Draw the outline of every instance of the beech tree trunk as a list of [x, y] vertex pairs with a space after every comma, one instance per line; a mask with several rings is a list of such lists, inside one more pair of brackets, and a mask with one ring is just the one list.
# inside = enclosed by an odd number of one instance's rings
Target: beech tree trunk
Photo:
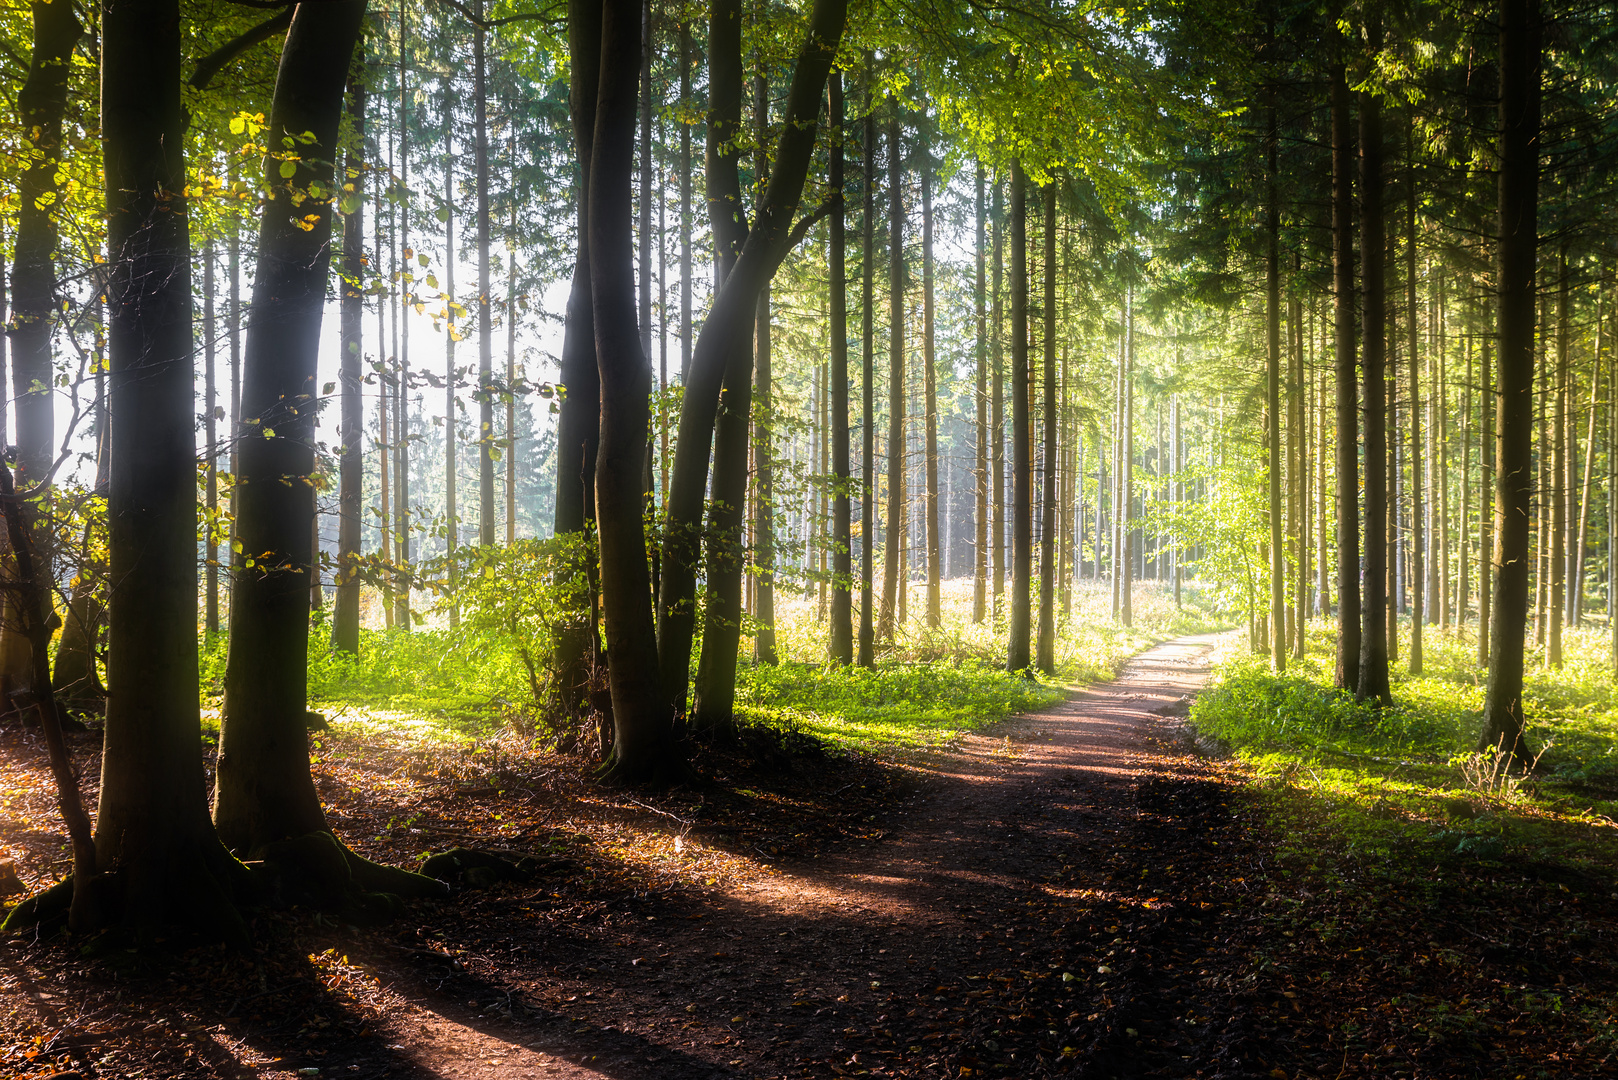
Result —
[[[1339, 57], [1330, 68], [1330, 100], [1332, 137], [1332, 227], [1335, 340], [1334, 351], [1335, 402], [1337, 585], [1337, 645], [1334, 683], [1340, 690], [1356, 690], [1361, 642], [1359, 448], [1353, 236], [1352, 135], [1349, 92], [1344, 65]], [[1342, 49], [1341, 35], [1333, 33], [1333, 45]]]
[[888, 122], [889, 324], [888, 421], [887, 445], [887, 503], [884, 525], [884, 579], [875, 637], [880, 641], [893, 640], [896, 605], [902, 602], [899, 592], [907, 586], [901, 579], [901, 558], [903, 542], [905, 420], [904, 319], [905, 259], [903, 241], [903, 169], [899, 119], [895, 107]]
[[[749, 349], [759, 295], [796, 238], [793, 223], [813, 153], [821, 94], [845, 25], [846, 0], [816, 0], [792, 75], [771, 175], [760, 211], [751, 228], [747, 227], [733, 145], [734, 125], [725, 116], [739, 117], [741, 55], [738, 0], [722, 0], [714, 5], [710, 36], [710, 95], [714, 110], [709, 132], [708, 190], [714, 234], [721, 264], [731, 259], [694, 349], [683, 401], [661, 553], [657, 647], [665, 701], [673, 716], [684, 715], [695, 614], [697, 535], [707, 486], [710, 443], [731, 356]], [[720, 105], [728, 101], [730, 82], [736, 83], [734, 112], [721, 114]]]
[[111, 885], [98, 903], [102, 923], [121, 923], [145, 939], [174, 933], [245, 943], [247, 932], [234, 906], [248, 873], [222, 847], [208, 818], [201, 751], [197, 656], [196, 500], [190, 251], [183, 200], [185, 115], [181, 100], [181, 23], [174, 0], [110, 0], [102, 9], [103, 120], [108, 219], [109, 396], [111, 473], [108, 494], [110, 572], [108, 705], [95, 841], [99, 868]]
[[1056, 265], [1056, 184], [1054, 179], [1043, 186], [1044, 279], [1043, 314], [1043, 480], [1038, 623], [1035, 666], [1045, 675], [1055, 674], [1055, 590], [1057, 566], [1056, 550], [1059, 533], [1058, 508], [1059, 459], [1056, 384]]
[[330, 261], [331, 204], [306, 202], [295, 216], [290, 210], [295, 192], [317, 183], [330, 188], [345, 84], [364, 14], [363, 0], [300, 7], [289, 30], [278, 75], [267, 143], [274, 148], [284, 135], [313, 134], [291, 179], [283, 179], [275, 156], [265, 158], [265, 181], [271, 196], [263, 216], [245, 350], [237, 533], [248, 559], [235, 573], [214, 815], [220, 838], [234, 851], [251, 854], [274, 842], [328, 829], [310, 774], [306, 732], [308, 630], [312, 541], [316, 363]]
[[1013, 439], [1012, 484], [1013, 493], [1011, 590], [1008, 647], [1008, 670], [1021, 673], [1030, 667], [1030, 595], [1032, 564], [1033, 500], [1033, 473], [1029, 375], [1027, 239], [1027, 180], [1020, 162], [1013, 162], [1011, 174], [1010, 237], [1010, 282]]
[[834, 69], [828, 76], [828, 120], [829, 185], [836, 204], [829, 216], [830, 337], [829, 372], [830, 440], [832, 499], [832, 574], [830, 608], [829, 651], [832, 662], [846, 666], [854, 661], [851, 593], [852, 551], [850, 504], [848, 341], [846, 299], [844, 180], [844, 98], [840, 73]]
[[[1359, 699], [1390, 704], [1388, 629], [1388, 546], [1386, 542], [1388, 510], [1387, 395], [1385, 383], [1386, 331], [1384, 184], [1381, 103], [1375, 93], [1360, 93], [1361, 252], [1363, 261], [1364, 379], [1364, 518], [1366, 525], [1364, 584], [1367, 602], [1363, 606], [1359, 674], [1356, 692]], [[1382, 38], [1379, 20], [1373, 19], [1369, 40], [1378, 48]]]
[[644, 459], [649, 435], [651, 371], [638, 334], [632, 240], [632, 180], [642, 19], [639, 0], [605, 0], [600, 4], [598, 84], [587, 197], [587, 233], [595, 343], [600, 389], [600, 438], [594, 479], [606, 652], [613, 717], [613, 748], [603, 775], [616, 782], [666, 784], [682, 778], [686, 771], [675, 749], [671, 716], [661, 690], [644, 525]]
[[343, 217], [339, 368], [341, 429], [340, 433], [338, 562], [333, 616], [332, 647], [355, 656], [359, 645], [361, 582], [359, 576], [364, 484], [363, 339], [365, 254], [363, 202], [366, 90], [363, 63], [357, 59], [350, 69], [347, 110], [354, 137], [347, 154], [341, 200], [352, 208]]
[[1542, 27], [1539, 0], [1501, 0], [1499, 33], [1500, 145], [1498, 180], [1498, 407], [1496, 467], [1496, 540], [1493, 574], [1493, 604], [1489, 625], [1490, 664], [1478, 744], [1480, 750], [1502, 749], [1525, 762], [1530, 756], [1523, 733], [1523, 668], [1528, 597], [1528, 531], [1533, 465], [1530, 444], [1533, 398], [1535, 273], [1538, 250], [1538, 195]]

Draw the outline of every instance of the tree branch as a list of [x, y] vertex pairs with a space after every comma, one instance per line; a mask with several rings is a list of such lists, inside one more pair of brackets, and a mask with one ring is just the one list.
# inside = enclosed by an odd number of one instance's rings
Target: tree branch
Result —
[[841, 192], [835, 192], [829, 196], [813, 211], [799, 220], [791, 229], [782, 248], [770, 269], [770, 277], [774, 274], [787, 255], [805, 239], [812, 227], [842, 205], [844, 200]]
[[246, 31], [199, 61], [195, 73], [190, 81], [192, 86], [199, 90], [205, 89], [222, 68], [249, 48], [268, 39], [278, 32], [286, 30], [290, 25], [294, 11], [294, 7], [288, 6], [270, 18]]

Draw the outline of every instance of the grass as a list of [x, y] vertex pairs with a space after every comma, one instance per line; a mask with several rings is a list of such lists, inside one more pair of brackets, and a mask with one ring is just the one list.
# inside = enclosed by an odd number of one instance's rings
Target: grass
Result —
[[[907, 621], [897, 629], [894, 642], [880, 650], [875, 670], [837, 667], [826, 662], [826, 626], [816, 603], [797, 595], [778, 598], [778, 665], [755, 665], [745, 658], [738, 668], [737, 709], [741, 721], [806, 732], [834, 744], [862, 751], [906, 753], [944, 745], [963, 734], [1061, 700], [1068, 687], [1109, 678], [1128, 657], [1163, 639], [1223, 627], [1200, 592], [1186, 587], [1183, 607], [1175, 607], [1171, 593], [1147, 582], [1136, 587], [1134, 627], [1124, 628], [1111, 620], [1109, 587], [1087, 582], [1074, 587], [1070, 615], [1058, 623], [1055, 679], [1032, 679], [1005, 671], [1005, 621], [971, 622], [971, 581], [957, 579], [942, 585], [940, 627], [925, 626], [923, 589], [912, 588]], [[324, 631], [310, 637], [310, 706], [354, 734], [403, 742], [470, 744], [499, 734], [531, 707], [525, 674], [511, 642], [498, 633], [438, 627], [408, 633], [363, 630], [359, 657], [351, 660], [329, 652]], [[204, 696], [217, 696], [224, 680], [224, 642], [218, 639], [203, 650]], [[743, 639], [742, 656], [751, 657], [751, 639]]]
[[[1267, 661], [1230, 642], [1217, 659], [1214, 680], [1192, 707], [1193, 728], [1228, 745], [1273, 789], [1291, 792], [1303, 801], [1276, 800], [1271, 809], [1282, 825], [1283, 849], [1318, 843], [1320, 836], [1298, 831], [1303, 817], [1314, 821], [1354, 854], [1422, 860], [1432, 856], [1555, 860], [1592, 870], [1613, 865], [1618, 849], [1618, 695], [1605, 656], [1605, 630], [1578, 630], [1568, 634], [1569, 661], [1560, 672], [1536, 667], [1527, 680], [1525, 706], [1530, 742], [1543, 750], [1536, 775], [1506, 777], [1492, 755], [1474, 755], [1485, 672], [1476, 665], [1475, 627], [1464, 633], [1424, 628], [1424, 674], [1408, 674], [1409, 623], [1401, 624], [1401, 657], [1393, 673], [1394, 706], [1380, 710], [1356, 702], [1330, 685], [1334, 627], [1322, 621], [1309, 626], [1307, 657], [1291, 661], [1284, 676], [1271, 672]], [[1395, 876], [1409, 867], [1389, 866]]]

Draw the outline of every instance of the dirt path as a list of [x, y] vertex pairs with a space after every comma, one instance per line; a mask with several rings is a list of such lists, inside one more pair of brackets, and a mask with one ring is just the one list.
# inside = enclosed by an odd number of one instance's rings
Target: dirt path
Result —
[[429, 1075], [443, 1078], [530, 1077], [1022, 1076], [1072, 1072], [1242, 1075], [1266, 1062], [1244, 1060], [1240, 1017], [1211, 1021], [1187, 1001], [1237, 959], [1218, 948], [1216, 905], [1190, 899], [1246, 842], [1224, 807], [1229, 787], [1175, 750], [1169, 716], [1205, 681], [1212, 636], [1162, 644], [1130, 662], [1120, 679], [961, 743], [938, 761], [920, 795], [888, 816], [883, 840], [789, 865], [715, 897], [709, 906], [648, 914], [637, 929], [546, 945], [543, 960], [479, 964], [498, 943], [465, 941], [465, 970], [439, 971], [429, 987], [420, 968], [383, 980], [409, 998], [389, 1019], [394, 1062], [347, 1067], [346, 1075]]

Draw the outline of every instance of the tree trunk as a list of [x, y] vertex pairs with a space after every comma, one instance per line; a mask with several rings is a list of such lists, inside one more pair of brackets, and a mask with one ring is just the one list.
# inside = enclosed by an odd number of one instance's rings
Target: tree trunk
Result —
[[1052, 180], [1043, 186], [1044, 279], [1043, 328], [1044, 375], [1043, 380], [1043, 485], [1038, 623], [1035, 666], [1045, 675], [1055, 675], [1055, 576], [1057, 567], [1056, 550], [1059, 531], [1058, 512], [1059, 455], [1056, 386], [1056, 310], [1057, 306], [1056, 239], [1056, 182]]
[[[204, 633], [210, 639], [220, 631], [220, 619], [218, 563], [219, 549], [217, 529], [218, 519], [218, 478], [217, 471], [218, 449], [216, 403], [217, 398], [215, 296], [215, 254], [211, 240], [203, 248], [203, 306], [202, 321], [204, 368], [203, 412], [206, 531], [204, 569]], [[65, 634], [61, 645], [68, 645]]]
[[[1331, 67], [1332, 181], [1332, 218], [1335, 342], [1334, 350], [1337, 525], [1337, 646], [1334, 683], [1341, 690], [1357, 689], [1361, 638], [1359, 452], [1356, 347], [1356, 302], [1354, 286], [1352, 136], [1349, 92], [1343, 63], [1339, 59]], [[1341, 49], [1341, 35], [1334, 35], [1334, 44]]]
[[651, 373], [638, 333], [632, 246], [631, 180], [633, 168], [641, 28], [640, 0], [605, 0], [601, 5], [599, 67], [586, 211], [592, 307], [600, 391], [600, 435], [594, 481], [600, 552], [600, 577], [613, 722], [612, 757], [603, 770], [606, 777], [619, 783], [668, 783], [684, 777], [685, 769], [675, 750], [670, 713], [661, 690], [644, 529], [643, 468], [649, 430]]
[[857, 661], [861, 667], [874, 668], [873, 557], [875, 542], [876, 467], [874, 437], [874, 304], [876, 152], [877, 140], [873, 100], [873, 60], [867, 52], [863, 82], [865, 112], [861, 150], [864, 198], [862, 220], [862, 450], [861, 549], [861, 572], [862, 588]]
[[903, 242], [903, 158], [896, 106], [888, 122], [889, 321], [888, 425], [887, 442], [887, 503], [884, 526], [884, 579], [875, 637], [882, 642], [893, 640], [896, 604], [902, 602], [899, 592], [908, 586], [901, 578], [900, 560], [903, 543], [905, 420], [904, 321], [905, 258]]
[[[33, 20], [32, 53], [28, 71], [17, 97], [18, 118], [28, 152], [18, 183], [17, 227], [12, 268], [12, 310], [9, 325], [14, 402], [17, 482], [19, 489], [42, 501], [55, 454], [52, 337], [57, 314], [55, 260], [61, 204], [57, 176], [61, 166], [61, 132], [72, 53], [83, 31], [72, 4], [35, 1], [31, 4]], [[27, 691], [32, 683], [31, 647], [21, 628], [26, 620], [17, 597], [8, 592], [3, 601], [4, 616], [0, 623], [1, 708], [9, 712], [11, 695]], [[51, 536], [36, 517], [34, 538], [49, 578]]]
[[[1424, 608], [1428, 579], [1423, 567], [1424, 546], [1423, 542], [1421, 392], [1419, 379], [1416, 258], [1416, 177], [1414, 165], [1414, 130], [1412, 121], [1407, 124], [1406, 139], [1407, 160], [1406, 181], [1406, 300], [1410, 430], [1410, 484], [1411, 498], [1410, 539], [1412, 610], [1409, 673], [1418, 676], [1422, 673]], [[1433, 463], [1429, 454], [1428, 469], [1430, 474]]]
[[1524, 642], [1528, 597], [1528, 526], [1533, 474], [1530, 438], [1533, 393], [1535, 272], [1538, 249], [1538, 187], [1541, 84], [1541, 20], [1539, 0], [1501, 0], [1499, 33], [1500, 145], [1498, 181], [1498, 329], [1499, 353], [1496, 477], [1496, 552], [1493, 569], [1494, 605], [1489, 623], [1490, 663], [1478, 745], [1480, 750], [1503, 749], [1525, 763], [1531, 756], [1526, 745], [1522, 702]]
[[1288, 653], [1285, 630], [1286, 610], [1285, 592], [1286, 570], [1282, 501], [1283, 449], [1281, 439], [1280, 261], [1279, 257], [1280, 215], [1277, 182], [1278, 161], [1276, 116], [1273, 102], [1268, 111], [1266, 148], [1267, 159], [1266, 297], [1268, 486], [1270, 577], [1270, 650], [1272, 671], [1284, 672]]
[[[453, 104], [447, 85], [443, 99], [444, 127], [444, 179], [445, 273], [444, 289], [445, 397], [444, 452], [446, 571], [449, 605], [448, 620], [451, 630], [459, 626], [456, 564], [460, 535], [457, 493], [458, 467], [457, 452], [457, 398], [456, 343], [460, 332], [456, 329], [455, 266], [456, 262], [455, 229], [455, 164], [452, 146], [453, 120]], [[476, 397], [482, 394], [481, 382]]]
[[363, 352], [362, 347], [366, 267], [363, 204], [366, 93], [364, 63], [357, 58], [349, 73], [347, 110], [354, 140], [347, 153], [340, 205], [348, 211], [343, 214], [339, 372], [340, 392], [339, 511], [338, 564], [333, 619], [332, 648], [357, 656], [359, 644], [361, 584], [360, 571], [364, 475]]
[[1133, 430], [1133, 370], [1135, 351], [1133, 305], [1133, 280], [1126, 288], [1123, 362], [1121, 377], [1119, 422], [1120, 426], [1118, 479], [1119, 489], [1119, 504], [1115, 512], [1118, 524], [1119, 541], [1115, 559], [1115, 575], [1118, 581], [1118, 612], [1121, 623], [1127, 627], [1132, 625], [1132, 602], [1134, 565], [1133, 498], [1134, 435]]
[[974, 539], [972, 620], [974, 624], [983, 623], [986, 612], [988, 575], [987, 557], [989, 500], [989, 431], [987, 425], [987, 325], [985, 275], [985, 170], [980, 162], [976, 169], [974, 255], [974, 310], [976, 334], [974, 356], [976, 381], [975, 400]]
[[746, 223], [733, 137], [739, 120], [741, 71], [739, 5], [735, 0], [715, 4], [711, 20], [708, 191], [711, 220], [723, 278], [696, 344], [682, 406], [661, 556], [657, 646], [665, 700], [673, 716], [684, 714], [696, 597], [695, 567], [697, 534], [708, 480], [709, 449], [729, 360], [737, 351], [748, 352], [760, 293], [795, 240], [792, 220], [802, 195], [816, 137], [820, 97], [845, 25], [846, 0], [816, 0], [791, 80], [775, 155], [776, 163], [760, 210], [751, 228]]
[[829, 643], [832, 662], [846, 666], [852, 663], [854, 646], [851, 603], [852, 549], [850, 508], [848, 339], [846, 301], [843, 122], [844, 102], [841, 75], [834, 69], [828, 76], [828, 119], [829, 185], [837, 204], [829, 215], [830, 338], [829, 373], [830, 437], [832, 500], [832, 572]]
[[1549, 593], [1548, 597], [1549, 631], [1547, 662], [1552, 669], [1562, 667], [1562, 640], [1567, 539], [1567, 504], [1571, 466], [1568, 442], [1570, 380], [1569, 367], [1569, 289], [1565, 241], [1558, 259], [1559, 282], [1558, 289], [1556, 361], [1552, 402], [1554, 411], [1551, 432], [1553, 461], [1551, 470], [1550, 497]]
[[[501, 389], [494, 382], [492, 360], [491, 273], [491, 224], [489, 190], [489, 151], [486, 82], [486, 33], [482, 21], [484, 0], [473, 0], [472, 7], [477, 18], [473, 24], [474, 174], [477, 257], [477, 294], [475, 302], [478, 348], [479, 544], [489, 547], [495, 543], [495, 474], [494, 403]], [[453, 427], [453, 411], [447, 422]]]
[[408, 8], [401, 4], [399, 34], [399, 149], [398, 172], [401, 197], [398, 203], [398, 240], [401, 261], [400, 298], [397, 320], [399, 343], [394, 366], [393, 453], [394, 563], [395, 567], [394, 624], [407, 632], [412, 626], [410, 568], [411, 556], [409, 490], [409, 320], [407, 314], [413, 302], [413, 272], [409, 263], [409, 108], [410, 90], [407, 65]]
[[1005, 453], [1003, 335], [1004, 324], [1003, 298], [1003, 187], [998, 175], [993, 184], [991, 210], [992, 291], [991, 296], [990, 331], [991, 401], [990, 468], [992, 472], [992, 520], [991, 524], [992, 590], [991, 618], [997, 622], [1003, 615], [1003, 592], [1006, 573], [1005, 557], [1006, 521], [1006, 476]]
[[255, 853], [274, 843], [329, 830], [310, 774], [306, 727], [308, 626], [312, 561], [313, 490], [316, 362], [330, 259], [331, 206], [320, 203], [309, 211], [313, 218], [288, 213], [295, 192], [317, 182], [329, 188], [345, 83], [365, 12], [363, 2], [349, 1], [299, 8], [288, 31], [271, 112], [269, 144], [276, 145], [282, 134], [313, 134], [292, 178], [283, 179], [275, 157], [265, 159], [265, 179], [271, 198], [263, 217], [245, 357], [238, 527], [248, 562], [237, 570], [230, 615], [230, 636], [214, 815], [219, 837], [235, 852]]
[[[568, 30], [570, 61], [569, 106], [578, 171], [575, 263], [566, 307], [560, 366], [562, 394], [557, 421], [557, 472], [555, 484], [553, 532], [558, 536], [584, 532], [596, 521], [595, 482], [599, 449], [600, 375], [597, 362], [588, 231], [588, 206], [600, 70], [601, 4], [583, 3], [568, 7]], [[593, 616], [587, 624], [566, 627], [558, 637], [556, 663], [562, 695], [573, 710], [582, 706], [597, 647], [596, 628]]]
[[[775, 418], [773, 410], [772, 337], [772, 294], [767, 284], [760, 292], [756, 314], [753, 346], [755, 355], [756, 421], [753, 445], [756, 467], [755, 524], [756, 544], [754, 559], [757, 568], [755, 618], [755, 660], [772, 665], [777, 662], [775, 626], [773, 445], [775, 434]], [[761, 73], [755, 81], [755, 166], [756, 178], [762, 186], [768, 175], [767, 138], [768, 132], [767, 81]]]
[[[1477, 664], [1486, 669], [1491, 663], [1490, 640], [1493, 567], [1498, 564], [1496, 547], [1498, 540], [1494, 527], [1495, 504], [1494, 499], [1498, 477], [1495, 407], [1497, 399], [1492, 370], [1492, 335], [1485, 333], [1482, 337], [1480, 365], [1479, 483], [1481, 502], [1479, 513], [1479, 627]], [[1489, 302], [1485, 299], [1481, 322], [1486, 327], [1492, 322]]]
[[[1387, 598], [1389, 594], [1388, 546], [1385, 539], [1388, 514], [1387, 394], [1385, 383], [1386, 334], [1385, 279], [1385, 226], [1383, 206], [1383, 144], [1381, 103], [1374, 93], [1360, 93], [1360, 147], [1361, 249], [1363, 262], [1364, 376], [1364, 517], [1366, 528], [1363, 619], [1356, 693], [1359, 699], [1385, 704], [1390, 702]], [[1382, 35], [1379, 20], [1373, 18], [1368, 40], [1379, 49]]]
[[929, 628], [941, 626], [941, 582], [939, 508], [937, 376], [936, 372], [933, 245], [932, 173], [933, 169], [929, 121], [924, 107], [918, 122], [922, 213], [923, 313], [924, 464], [925, 468], [926, 618]]
[[172, 933], [244, 943], [248, 934], [232, 903], [248, 873], [223, 849], [208, 819], [201, 751], [197, 659], [196, 497], [190, 251], [183, 200], [185, 115], [181, 100], [181, 27], [178, 5], [164, 0], [111, 0], [102, 11], [103, 121], [108, 220], [110, 477], [108, 503], [111, 597], [109, 615], [109, 698], [95, 840], [100, 871], [116, 876], [116, 892], [99, 898], [103, 921], [122, 923], [147, 940]]
[[1028, 315], [1027, 228], [1027, 181], [1020, 161], [1013, 161], [1011, 177], [1010, 238], [1011, 253], [1010, 279], [1013, 440], [1012, 483], [1012, 570], [1008, 648], [1008, 671], [1023, 672], [1030, 667], [1030, 600], [1033, 518], [1033, 453], [1030, 409]]

